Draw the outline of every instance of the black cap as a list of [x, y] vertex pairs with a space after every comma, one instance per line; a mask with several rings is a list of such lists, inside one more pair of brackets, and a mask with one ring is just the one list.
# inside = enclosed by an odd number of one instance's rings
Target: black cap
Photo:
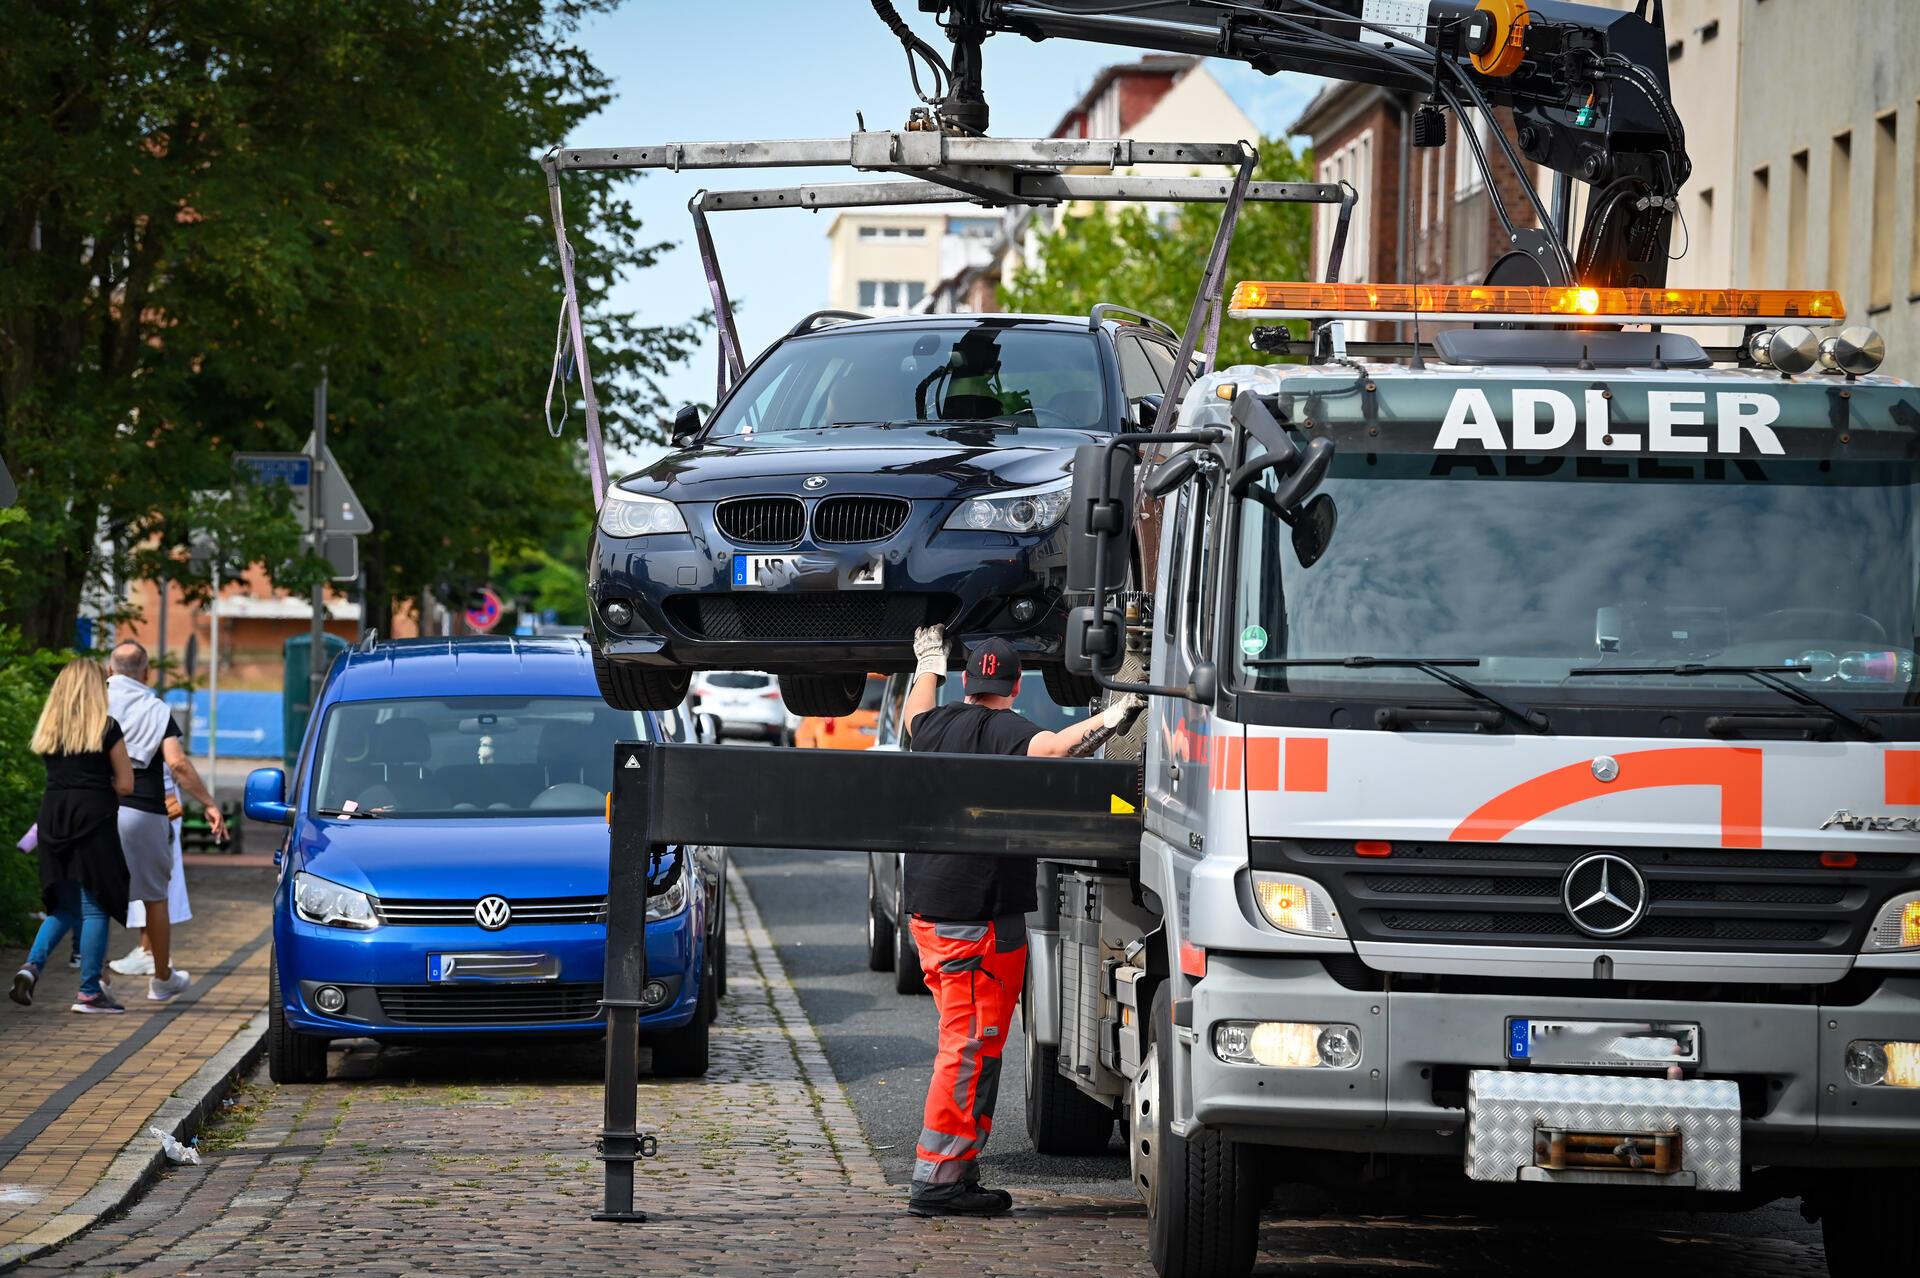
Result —
[[1021, 663], [1017, 651], [1003, 639], [989, 638], [970, 652], [964, 680], [964, 690], [967, 695], [1011, 695], [1021, 674]]

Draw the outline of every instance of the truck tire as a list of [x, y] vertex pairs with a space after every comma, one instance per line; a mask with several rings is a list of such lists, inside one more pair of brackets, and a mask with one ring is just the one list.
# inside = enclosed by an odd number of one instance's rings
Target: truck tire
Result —
[[1828, 1271], [1832, 1278], [1851, 1278], [1855, 1275], [1898, 1272], [1911, 1262], [1911, 1236], [1910, 1213], [1920, 1191], [1920, 1169], [1889, 1170], [1855, 1175], [1828, 1173], [1825, 1179], [1827, 1187], [1821, 1206], [1821, 1223]]
[[869, 854], [867, 873], [867, 968], [874, 972], [888, 972], [894, 969], [895, 951], [895, 925], [884, 913], [879, 903], [876, 879]]
[[1162, 1102], [1171, 1079], [1174, 1049], [1170, 989], [1164, 983], [1155, 993], [1149, 1025], [1151, 1044], [1140, 1074], [1129, 1085], [1129, 1161], [1134, 1182], [1146, 1201], [1151, 1260], [1160, 1278], [1242, 1278], [1251, 1272], [1256, 1257], [1260, 1210], [1263, 1205], [1260, 1182], [1248, 1156], [1218, 1132], [1203, 1128], [1187, 1138], [1175, 1134], [1162, 1119], [1170, 1107]]
[[896, 924], [893, 930], [892, 957], [895, 992], [904, 995], [930, 995], [921, 966], [916, 944], [913, 940], [910, 927], [903, 924]]
[[660, 1033], [651, 1038], [653, 1075], [658, 1078], [681, 1078], [702, 1077], [708, 1072], [710, 1059], [710, 1032], [716, 995], [712, 963], [704, 966], [699, 1004], [692, 1018], [684, 1027]]
[[1101, 688], [1094, 676], [1069, 672], [1063, 665], [1049, 664], [1041, 668], [1044, 684], [1050, 698], [1060, 707], [1072, 709], [1086, 709], [1101, 692]]
[[324, 1082], [327, 1074], [329, 1040], [298, 1033], [285, 1021], [277, 963], [277, 953], [270, 951], [268, 1053], [269, 1077], [274, 1083], [297, 1084]]
[[1034, 1033], [1031, 1017], [1029, 989], [1022, 987], [1021, 1016], [1025, 1042], [1025, 1091], [1027, 1131], [1036, 1153], [1081, 1157], [1105, 1152], [1111, 1142], [1116, 1114], [1108, 1104], [1086, 1094], [1059, 1072], [1059, 1049], [1041, 1044]]
[[662, 711], [674, 709], [686, 699], [692, 673], [684, 669], [664, 669], [632, 665], [610, 660], [596, 647], [592, 652], [592, 663], [600, 693], [606, 703], [616, 709], [628, 711], [645, 710]]
[[[851, 714], [858, 708], [867, 675], [857, 673], [848, 675], [809, 676], [785, 675], [778, 677], [778, 683], [785, 706], [791, 713], [803, 717], [837, 718]], [[787, 743], [791, 745], [791, 736], [786, 736]]]

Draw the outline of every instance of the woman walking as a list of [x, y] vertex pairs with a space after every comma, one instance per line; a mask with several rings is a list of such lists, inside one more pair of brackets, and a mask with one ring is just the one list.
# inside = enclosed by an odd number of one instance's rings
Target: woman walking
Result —
[[99, 664], [82, 659], [69, 663], [56, 679], [31, 740], [31, 749], [43, 758], [47, 780], [38, 819], [38, 860], [46, 917], [34, 941], [26, 964], [16, 973], [9, 996], [18, 1004], [30, 1004], [37, 980], [51, 953], [70, 930], [80, 934], [81, 981], [73, 1012], [95, 1014], [125, 1011], [102, 984], [101, 973], [107, 947], [109, 918], [125, 919], [130, 879], [119, 836], [119, 799], [134, 789], [134, 773], [119, 724], [108, 715], [106, 678]]

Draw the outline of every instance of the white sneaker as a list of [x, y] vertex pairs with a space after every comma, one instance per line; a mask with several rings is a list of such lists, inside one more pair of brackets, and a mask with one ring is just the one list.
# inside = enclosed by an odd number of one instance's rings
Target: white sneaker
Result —
[[151, 976], [155, 971], [152, 953], [137, 945], [126, 955], [107, 964], [113, 971], [126, 976]]
[[151, 1001], [163, 1003], [171, 1002], [176, 997], [187, 989], [191, 980], [190, 974], [185, 970], [176, 966], [170, 978], [164, 981], [157, 979], [149, 978], [147, 998]]

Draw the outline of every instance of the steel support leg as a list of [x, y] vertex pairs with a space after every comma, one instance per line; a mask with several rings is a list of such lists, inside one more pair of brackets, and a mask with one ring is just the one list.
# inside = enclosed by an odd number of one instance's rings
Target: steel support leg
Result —
[[635, 1171], [643, 1143], [637, 1124], [637, 1055], [641, 993], [646, 982], [645, 913], [651, 871], [662, 850], [654, 847], [648, 795], [655, 778], [656, 756], [651, 747], [624, 743], [616, 747], [616, 776], [637, 761], [640, 785], [632, 791], [617, 785], [610, 829], [609, 886], [603, 996], [606, 1019], [604, 1109], [600, 1156], [604, 1165], [604, 1203], [594, 1220], [628, 1222], [648, 1219], [634, 1207]]

